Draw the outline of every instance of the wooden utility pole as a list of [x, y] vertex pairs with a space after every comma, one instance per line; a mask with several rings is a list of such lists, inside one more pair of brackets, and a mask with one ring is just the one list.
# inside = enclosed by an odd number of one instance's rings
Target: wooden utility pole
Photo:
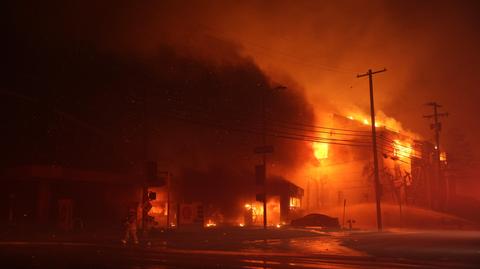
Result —
[[[428, 119], [433, 118], [435, 122], [430, 126], [435, 132], [435, 156], [436, 168], [435, 172], [436, 178], [436, 185], [440, 184], [441, 178], [441, 161], [440, 154], [441, 156], [440, 144], [440, 140], [441, 122], [439, 121], [439, 117], [447, 117], [449, 113], [438, 113], [438, 108], [442, 107], [441, 105], [435, 102], [430, 102], [425, 105], [433, 106], [433, 114], [429, 115], [424, 115], [423, 117]], [[445, 196], [446, 194], [445, 200], [448, 204], [449, 196], [449, 189], [448, 182], [445, 182]]]
[[373, 82], [372, 75], [386, 71], [386, 69], [376, 71], [372, 71], [370, 68], [367, 73], [363, 74], [358, 74], [356, 78], [360, 78], [365, 76], [369, 77], [370, 101], [371, 124], [372, 136], [373, 159], [374, 165], [375, 194], [376, 200], [376, 207], [377, 223], [378, 231], [382, 231], [383, 227], [382, 223], [381, 208], [381, 186], [379, 176], [378, 157], [376, 137], [375, 116], [374, 103], [373, 86]]

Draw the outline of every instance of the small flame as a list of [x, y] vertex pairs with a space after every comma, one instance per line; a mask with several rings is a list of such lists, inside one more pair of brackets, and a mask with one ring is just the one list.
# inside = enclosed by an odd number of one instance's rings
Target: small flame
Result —
[[216, 227], [216, 223], [211, 220], [208, 220], [208, 221], [205, 226], [208, 227]]
[[[252, 203], [246, 203], [244, 206], [245, 210], [251, 214], [252, 221], [254, 222], [261, 219], [263, 215], [263, 204], [259, 202], [254, 202]], [[242, 227], [244, 226], [239, 225]]]
[[[393, 118], [386, 116], [382, 111], [378, 111], [375, 122], [375, 127], [380, 128], [378, 127], [383, 127], [389, 130], [396, 132], [403, 132], [407, 131], [403, 129], [402, 124]], [[357, 113], [353, 113], [349, 111], [346, 117], [350, 120], [358, 121], [360, 123], [364, 125], [371, 126], [371, 122], [368, 115], [364, 113], [359, 112]], [[416, 136], [416, 134], [412, 133], [408, 135]]]
[[300, 199], [296, 197], [290, 197], [290, 208], [292, 209], [301, 207], [300, 206]]
[[440, 161], [447, 161], [447, 156], [446, 152], [441, 152], [440, 155]]
[[164, 212], [164, 210], [157, 206], [153, 206], [150, 210], [150, 213], [155, 214], [160, 214]]

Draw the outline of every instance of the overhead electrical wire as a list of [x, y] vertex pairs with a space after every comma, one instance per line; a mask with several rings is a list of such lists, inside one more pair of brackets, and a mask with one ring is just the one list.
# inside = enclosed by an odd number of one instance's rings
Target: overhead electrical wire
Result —
[[[276, 56], [280, 56], [284, 58], [302, 65], [322, 69], [327, 71], [345, 74], [356, 74], [356, 71], [334, 66], [309, 62], [305, 59], [302, 59], [297, 56], [284, 51], [274, 50], [270, 47], [266, 47], [260, 44], [256, 43], [250, 41], [242, 40], [242, 45], [250, 48], [254, 47], [258, 48], [262, 50], [264, 55]], [[204, 30], [208, 35], [211, 38], [217, 39], [224, 42], [226, 41], [230, 41], [231, 39], [226, 32], [215, 28], [205, 24], [199, 24], [198, 27]]]
[[[174, 111], [163, 111], [174, 119], [195, 124], [213, 127], [223, 129], [229, 131], [233, 131], [247, 133], [257, 135], [264, 135], [271, 137], [300, 141], [324, 143], [335, 145], [359, 147], [371, 147], [371, 143], [366, 141], [340, 139], [336, 139], [313, 136], [284, 132], [270, 128], [266, 128], [265, 132], [258, 127], [252, 128], [245, 127], [247, 128], [234, 127], [211, 121], [211, 119], [197, 120], [177, 114], [179, 111]], [[411, 164], [408, 162], [401, 159], [408, 159], [412, 160], [413, 158], [395, 150], [394, 146], [390, 143], [380, 142], [380, 150], [394, 155], [399, 158], [394, 160], [400, 162], [407, 164]]]
[[[334, 140], [326, 138], [310, 136], [307, 136], [299, 134], [287, 133], [275, 130], [270, 129], [266, 129], [265, 134], [272, 137], [288, 138], [300, 140], [313, 142], [328, 143], [340, 144], [345, 145], [364, 146], [368, 146], [368, 144], [361, 144], [365, 142], [360, 142], [353, 140]], [[237, 126], [235, 127], [230, 126], [224, 123], [217, 123], [210, 120], [206, 121], [205, 120], [189, 118], [176, 114], [170, 114], [170, 116], [183, 121], [188, 121], [194, 123], [217, 127], [229, 130], [247, 132], [262, 135], [264, 132], [258, 128], [242, 128]]]
[[368, 147], [368, 145], [355, 143], [355, 141], [346, 141], [342, 142], [334, 141], [327, 141], [316, 138], [311, 138], [291, 135], [281, 134], [277, 134], [269, 132], [264, 132], [252, 129], [241, 128], [237, 127], [233, 127], [217, 123], [201, 121], [189, 118], [182, 117], [178, 115], [169, 114], [173, 119], [191, 123], [209, 126], [223, 129], [231, 131], [236, 131], [248, 133], [258, 135], [262, 135], [264, 134], [271, 137], [275, 137], [293, 140], [312, 142], [328, 143], [329, 144], [349, 146], [364, 147]]
[[[357, 136], [370, 136], [368, 131], [347, 129], [328, 127], [305, 123], [301, 123], [275, 119], [267, 117], [267, 122], [271, 125], [285, 126], [285, 128], [294, 129], [301, 131], [327, 134], [334, 135]], [[182, 104], [176, 103], [170, 107], [178, 108], [182, 105], [185, 109], [186, 107], [185, 112], [193, 112], [193, 111], [201, 113], [212, 113], [216, 111], [207, 111], [203, 108], [194, 107], [190, 105], [188, 106]], [[237, 115], [235, 119], [229, 119], [232, 120], [244, 120], [242, 119], [251, 120], [245, 115], [241, 116]], [[174, 101], [174, 98], [171, 98], [170, 101]]]
[[[288, 124], [296, 126], [301, 126], [308, 127], [316, 129], [322, 129], [326, 130], [339, 131], [357, 133], [370, 133], [370, 131], [357, 130], [347, 129], [338, 128], [321, 126], [311, 124], [301, 123], [294, 123], [282, 120], [268, 118], [272, 121], [274, 122], [278, 122], [286, 124]], [[340, 134], [347, 135], [351, 135], [349, 134], [342, 133]]]
[[[369, 147], [371, 146], [371, 142], [364, 140], [358, 140], [340, 139], [317, 136], [287, 132], [283, 130], [275, 129], [275, 127], [268, 126], [265, 131], [265, 135], [272, 137], [284, 138], [289, 139], [314, 142], [350, 146], [358, 146]], [[169, 113], [177, 113], [172, 115], [175, 118], [180, 120], [198, 124], [207, 125], [228, 130], [245, 132], [259, 135], [263, 135], [263, 130], [258, 126], [261, 122], [253, 122], [254, 127], [249, 126], [241, 128], [242, 127], [234, 127], [228, 125], [233, 122], [243, 125], [246, 124], [237, 119], [231, 120], [233, 119], [217, 118], [216, 121], [228, 121], [229, 124], [221, 123], [216, 122], [212, 124], [212, 118], [197, 119], [185, 118], [186, 114], [192, 115], [192, 111], [188, 110], [180, 110], [176, 107], [175, 110], [170, 110]], [[393, 153], [395, 149], [393, 145], [387, 142], [380, 142], [383, 146], [383, 150]], [[398, 157], [411, 158], [396, 151], [395, 153]], [[377, 136], [377, 138], [382, 138], [387, 141], [395, 142], [382, 136]], [[307, 133], [312, 131], [299, 128], [298, 129]], [[350, 134], [338, 133], [334, 133], [338, 135], [348, 135]], [[204, 114], [196, 114], [196, 116], [207, 116]], [[354, 131], [356, 130], [340, 129], [343, 130]], [[371, 135], [361, 135], [366, 137]], [[321, 126], [321, 128], [330, 128]], [[290, 127], [290, 126], [287, 125], [283, 127]], [[205, 113], [205, 110], [200, 111]]]
[[[277, 136], [281, 135], [294, 136], [303, 137], [309, 139], [314, 139], [320, 142], [322, 141], [327, 142], [331, 141], [334, 142], [354, 142], [360, 144], [370, 144], [370, 142], [365, 140], [353, 140], [333, 138], [317, 136], [287, 132], [283, 130], [266, 125], [266, 127], [271, 135]], [[214, 120], [219, 121], [228, 121], [228, 124], [231, 124], [232, 121], [234, 121], [238, 124], [245, 124], [244, 122], [240, 122], [235, 120], [222, 118], [213, 119], [208, 117], [206, 120], [210, 121]], [[184, 115], [192, 111], [179, 110], [178, 108], [174, 108], [176, 109], [170, 111], [176, 111], [176, 113]], [[264, 128], [262, 127], [258, 127], [261, 123], [257, 121], [252, 124], [257, 128]], [[197, 119], [200, 116], [206, 116], [203, 114], [196, 114]]]
[[[195, 108], [192, 112], [192, 106], [182, 110], [178, 105], [171, 106], [169, 111], [164, 111], [176, 120], [223, 129], [230, 131], [236, 131], [258, 135], [266, 135], [270, 137], [274, 137], [300, 141], [323, 143], [346, 146], [365, 147], [371, 147], [371, 141], [355, 139], [343, 139], [311, 135], [311, 133], [322, 134], [327, 134], [331, 136], [346, 136], [371, 137], [368, 131], [363, 131], [320, 126], [311, 124], [299, 123], [269, 118], [264, 133], [260, 120], [249, 123], [250, 125], [241, 119], [237, 118], [233, 119], [221, 118], [212, 118], [210, 114], [215, 111], [206, 111], [205, 109]], [[398, 157], [397, 161], [408, 163], [399, 158], [412, 159], [412, 157], [405, 155], [398, 151], [395, 151], [395, 147], [392, 144], [396, 142], [382, 135], [376, 136], [380, 140], [381, 150], [393, 154]], [[244, 127], [235, 126], [231, 126], [232, 122]], [[293, 131], [300, 131], [303, 133], [296, 133]], [[244, 120], [251, 118], [243, 117]], [[193, 114], [197, 119], [192, 118]], [[290, 130], [292, 131], [285, 131], [285, 129]]]

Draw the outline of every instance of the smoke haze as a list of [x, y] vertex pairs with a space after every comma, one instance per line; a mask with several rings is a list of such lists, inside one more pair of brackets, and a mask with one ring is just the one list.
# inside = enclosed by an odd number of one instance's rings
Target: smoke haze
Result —
[[[141, 107], [143, 88], [162, 90], [151, 98], [153, 103], [168, 106], [173, 91], [185, 107], [199, 106], [208, 112], [208, 116], [223, 114], [228, 118], [241, 114], [251, 122], [257, 122], [260, 91], [283, 84], [289, 89], [273, 99], [270, 114], [277, 118], [294, 121], [299, 118], [323, 125], [327, 113], [347, 113], [354, 110], [368, 111], [368, 80], [355, 78], [359, 72], [386, 67], [388, 71], [375, 77], [376, 108], [431, 141], [433, 132], [429, 128], [430, 122], [421, 116], [432, 112], [423, 103], [437, 101], [452, 115], [444, 120], [442, 139], [447, 147], [454, 147], [455, 133], [464, 131], [465, 139], [473, 150], [472, 159], [480, 148], [477, 138], [480, 134], [480, 128], [477, 123], [479, 92], [476, 88], [479, 83], [479, 8], [475, 1], [248, 1], [141, 1], [105, 1], [99, 2], [73, 1], [56, 5], [41, 2], [27, 6], [17, 3], [11, 5], [11, 18], [5, 53], [19, 48], [20, 53], [5, 55], [12, 66], [5, 86], [22, 89], [50, 104], [66, 104], [86, 121], [96, 126], [105, 126], [127, 145], [117, 153], [118, 162], [128, 163], [141, 158]], [[151, 158], [166, 160], [166, 167], [179, 160], [187, 167], [195, 163], [194, 173], [211, 170], [210, 163], [245, 163], [241, 170], [249, 170], [258, 160], [251, 156], [252, 147], [261, 141], [259, 136], [236, 134], [232, 137], [228, 131], [171, 122], [163, 125], [169, 118], [165, 117], [162, 122], [150, 118], [150, 124], [159, 130], [161, 139], [149, 138], [154, 148]], [[312, 159], [308, 143], [286, 141], [271, 164], [277, 164], [278, 173], [290, 173], [289, 177], [295, 177], [291, 170]], [[60, 136], [74, 135], [75, 131], [52, 135], [50, 129], [59, 130], [55, 122], [41, 135], [55, 142]], [[90, 140], [92, 147], [100, 142], [82, 135], [77, 139]], [[65, 65], [64, 58], [70, 56], [72, 65]], [[79, 158], [84, 162], [94, 149]], [[174, 138], [180, 142], [173, 147], [169, 141]], [[104, 152], [110, 151], [112, 146], [100, 146]], [[102, 108], [104, 117], [98, 118], [97, 110]], [[231, 156], [221, 160], [217, 156]], [[71, 148], [62, 150], [67, 155]], [[91, 109], [82, 106], [89, 103]]]

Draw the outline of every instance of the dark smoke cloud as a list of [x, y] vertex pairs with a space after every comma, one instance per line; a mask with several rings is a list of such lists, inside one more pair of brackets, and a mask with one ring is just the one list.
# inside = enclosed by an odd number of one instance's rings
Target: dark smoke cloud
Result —
[[[2, 145], [12, 154], [4, 157], [5, 164], [54, 163], [70, 166], [129, 172], [146, 159], [159, 161], [159, 169], [173, 171], [176, 188], [181, 189], [186, 201], [202, 201], [231, 208], [242, 198], [252, 199], [254, 182], [254, 165], [260, 163], [260, 156], [253, 153], [253, 148], [261, 143], [260, 129], [262, 94], [266, 95], [266, 117], [292, 121], [313, 122], [313, 110], [301, 91], [294, 82], [290, 82], [287, 89], [275, 89], [279, 84], [259, 68], [252, 58], [243, 55], [238, 43], [185, 30], [177, 35], [171, 25], [165, 25], [148, 50], [142, 43], [149, 39], [143, 36], [137, 39], [138, 33], [124, 22], [125, 18], [142, 19], [131, 15], [131, 6], [97, 4], [88, 6], [68, 3], [61, 6], [39, 5], [14, 8], [5, 50], [8, 74], [2, 82], [2, 93], [8, 96], [2, 106], [2, 121], [8, 131]], [[275, 145], [275, 153], [269, 159], [269, 173], [282, 175], [292, 180], [296, 170], [313, 159], [310, 143], [269, 137], [267, 143]], [[187, 37], [191, 38], [182, 43], [180, 38]]]
[[[429, 124], [421, 116], [431, 111], [423, 103], [433, 100], [443, 104], [455, 118], [445, 123], [452, 129], [458, 129], [464, 126], [474, 126], [467, 136], [478, 150], [480, 145], [475, 141], [480, 132], [474, 115], [479, 111], [475, 101], [480, 97], [476, 88], [478, 84], [479, 36], [478, 4], [474, 1], [370, 1], [366, 3], [359, 1], [261, 1], [172, 1], [146, 2], [133, 4], [126, 2], [112, 4], [70, 5], [59, 13], [70, 23], [63, 23], [62, 33], [69, 33], [76, 39], [91, 38], [102, 48], [123, 53], [132, 53], [146, 57], [156, 53], [158, 44], [170, 44], [180, 53], [217, 62], [235, 61], [231, 50], [251, 58], [268, 75], [281, 82], [287, 77], [299, 84], [305, 91], [309, 101], [317, 107], [317, 114], [334, 110], [341, 112], [347, 107], [356, 106], [368, 111], [367, 81], [357, 79], [356, 74], [367, 70], [386, 67], [389, 71], [375, 79], [377, 108], [401, 121], [405, 127], [420, 133], [426, 138], [431, 138]], [[211, 49], [209, 45], [211, 40], [224, 41], [233, 46]]]
[[[207, 70], [231, 76], [225, 80], [246, 75], [241, 70], [251, 70], [247, 93], [239, 96], [252, 96], [256, 84], [270, 85], [272, 81], [284, 84], [304, 93], [320, 121], [322, 113], [337, 111], [342, 112], [352, 106], [368, 111], [367, 81], [356, 79], [356, 74], [366, 70], [387, 67], [388, 71], [375, 78], [377, 108], [401, 121], [405, 127], [420, 133], [427, 139], [433, 138], [428, 123], [421, 115], [431, 112], [422, 104], [436, 99], [452, 114], [445, 122], [442, 140], [449, 146], [456, 130], [462, 130], [473, 149], [473, 158], [480, 149], [478, 138], [480, 129], [477, 123], [479, 93], [477, 89], [480, 55], [477, 50], [479, 43], [478, 5], [476, 1], [302, 1], [154, 1], [99, 1], [88, 3], [81, 1], [71, 1], [55, 5], [42, 2], [28, 5], [16, 2], [11, 9], [12, 19], [10, 24], [11, 46], [6, 48], [7, 56], [13, 66], [20, 66], [17, 61], [24, 61], [20, 69], [12, 69], [8, 76], [32, 87], [41, 85], [42, 75], [27, 76], [42, 71], [44, 62], [55, 67], [51, 76], [64, 77], [65, 83], [51, 87], [64, 86], [72, 81], [65, 72], [67, 57], [57, 51], [66, 48], [81, 61], [86, 78], [75, 77], [75, 84], [101, 79], [103, 87], [118, 92], [118, 88], [138, 89], [142, 85], [158, 84], [152, 77], [170, 74], [163, 58], [165, 46], [175, 53], [174, 64], [179, 60], [186, 67], [190, 61], [199, 70]], [[82, 105], [86, 95], [74, 90], [72, 96]], [[100, 104], [117, 96], [113, 93], [97, 99]], [[58, 97], [53, 93], [36, 91], [32, 95]], [[85, 87], [92, 95], [100, 86]], [[99, 65], [102, 72], [90, 71], [92, 65]], [[240, 103], [246, 111], [259, 109]], [[296, 107], [305, 107], [304, 102], [295, 101]], [[194, 72], [188, 80], [198, 82]], [[186, 81], [179, 74], [174, 81]], [[192, 163], [204, 158], [191, 157]], [[132, 98], [140, 99], [133, 90]], [[42, 53], [45, 47], [50, 53]], [[98, 55], [104, 59], [98, 63]], [[136, 149], [132, 141], [132, 153]]]

